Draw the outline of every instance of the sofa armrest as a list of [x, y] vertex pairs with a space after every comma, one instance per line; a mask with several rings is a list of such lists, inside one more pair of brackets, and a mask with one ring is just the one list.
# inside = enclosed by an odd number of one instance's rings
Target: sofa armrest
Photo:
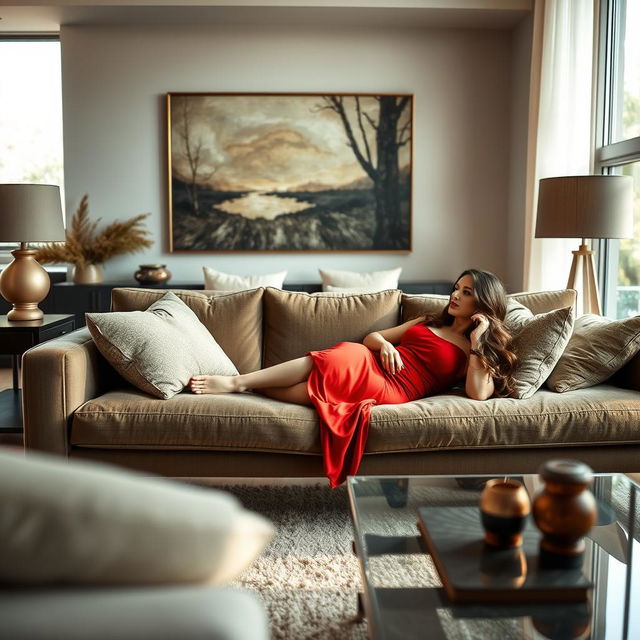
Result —
[[76, 409], [88, 400], [102, 394], [113, 386], [114, 378], [118, 376], [96, 348], [88, 329], [83, 328], [31, 348], [22, 357], [23, 416], [25, 435], [25, 447], [67, 455], [69, 451], [69, 431], [70, 419]]
[[611, 382], [617, 386], [640, 391], [640, 351], [621, 369], [612, 377]]

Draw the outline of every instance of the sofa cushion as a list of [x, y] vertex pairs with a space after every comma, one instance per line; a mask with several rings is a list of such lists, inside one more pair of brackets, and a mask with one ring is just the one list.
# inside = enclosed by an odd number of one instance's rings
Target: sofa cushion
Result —
[[433, 314], [440, 314], [448, 303], [449, 299], [449, 295], [431, 294], [403, 294], [401, 299], [402, 311], [402, 323], [421, 316]]
[[[264, 288], [238, 292], [217, 292], [182, 290], [172, 290], [190, 308], [207, 328], [241, 373], [245, 373], [259, 369], [261, 365], [262, 353], [262, 299]], [[112, 291], [112, 311], [144, 310], [156, 300], [162, 297], [166, 291], [161, 290], [134, 288], [117, 288]]]
[[[526, 307], [534, 314], [544, 313], [556, 309], [575, 306], [577, 292], [572, 289], [554, 291], [532, 292], [523, 292], [507, 295], [507, 301], [513, 301], [518, 302]], [[416, 294], [412, 295], [402, 294], [402, 314], [403, 322], [413, 318], [433, 313], [439, 313], [448, 304], [449, 295], [427, 294]]]
[[325, 349], [343, 341], [361, 342], [368, 333], [394, 326], [399, 323], [400, 291], [392, 290], [377, 293], [353, 295], [343, 294], [311, 294], [267, 288], [264, 295], [264, 368], [291, 359], [303, 356], [310, 351]]
[[498, 449], [506, 446], [517, 448], [620, 444], [640, 443], [640, 431], [637, 427], [640, 416], [640, 405], [637, 392], [604, 384], [563, 394], [554, 393], [543, 388], [528, 399], [493, 398], [483, 402], [474, 401], [460, 392], [443, 394], [400, 405], [386, 405], [373, 408], [366, 452], [371, 453], [458, 449]]
[[316, 410], [309, 407], [275, 401], [252, 393], [209, 395], [179, 394], [166, 401], [151, 397], [136, 390], [123, 389], [111, 391], [87, 402], [74, 413], [70, 439], [73, 446], [94, 446], [114, 448], [160, 448], [166, 450], [185, 448], [287, 452], [321, 453]]
[[640, 347], [640, 316], [617, 320], [612, 320], [602, 316], [587, 314], [577, 319], [574, 328], [573, 333], [565, 350], [548, 379], [547, 386], [554, 391], [563, 392], [599, 384], [614, 374], [635, 355]]
[[193, 311], [173, 293], [167, 292], [163, 297], [155, 302], [145, 311], [86, 313], [87, 326], [98, 349], [114, 368], [130, 383], [148, 393], [166, 399], [182, 391], [189, 381], [192, 375], [205, 374], [237, 375], [237, 369]]
[[566, 289], [562, 290], [533, 292], [521, 292], [507, 295], [507, 299], [516, 301], [528, 308], [534, 315], [566, 307], [574, 307], [576, 302], [577, 292], [572, 289]]
[[161, 478], [151, 478], [105, 465], [71, 462], [55, 456], [30, 453], [26, 456], [0, 451], [0, 503], [3, 509], [0, 524], [0, 583], [32, 585], [54, 583], [73, 584], [162, 584], [196, 582], [219, 584], [232, 580], [257, 556], [273, 535], [273, 528], [267, 520], [242, 508], [235, 498], [223, 492], [177, 484]]
[[[399, 405], [373, 406], [366, 453], [373, 453], [449, 449], [548, 446], [598, 445], [640, 442], [640, 432], [636, 427], [640, 414], [637, 392], [606, 385], [560, 394], [541, 389], [529, 399], [492, 399], [482, 402], [471, 400], [461, 392], [442, 394]], [[267, 452], [320, 455], [318, 415], [312, 408], [280, 402], [253, 394], [194, 395], [180, 394], [167, 401], [152, 398], [134, 390], [110, 392], [86, 403], [74, 413], [70, 439], [74, 447], [169, 451], [179, 449]]]

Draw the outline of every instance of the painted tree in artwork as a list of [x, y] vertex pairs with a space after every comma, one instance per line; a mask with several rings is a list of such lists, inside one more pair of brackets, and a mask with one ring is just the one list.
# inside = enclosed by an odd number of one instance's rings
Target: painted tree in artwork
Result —
[[[409, 143], [411, 135], [411, 116], [405, 119], [404, 124], [400, 126], [401, 118], [410, 101], [409, 96], [388, 96], [375, 96], [379, 109], [377, 122], [363, 110], [358, 96], [354, 97], [359, 135], [357, 136], [347, 114], [345, 107], [345, 96], [324, 96], [325, 107], [334, 111], [338, 114], [344, 127], [348, 142], [357, 160], [373, 183], [376, 206], [375, 214], [376, 226], [374, 234], [373, 245], [375, 249], [396, 249], [403, 248], [402, 217], [400, 209], [401, 195], [401, 185], [399, 163], [399, 149]], [[374, 159], [366, 130], [371, 128], [375, 132], [376, 150]]]
[[210, 179], [216, 172], [216, 168], [207, 171], [203, 170], [204, 156], [206, 150], [205, 141], [202, 135], [198, 135], [193, 129], [193, 107], [191, 102], [184, 98], [179, 100], [174, 126], [174, 130], [181, 143], [181, 152], [186, 160], [189, 168], [189, 176], [185, 182], [188, 198], [193, 211], [196, 215], [200, 215], [200, 205], [197, 185]]

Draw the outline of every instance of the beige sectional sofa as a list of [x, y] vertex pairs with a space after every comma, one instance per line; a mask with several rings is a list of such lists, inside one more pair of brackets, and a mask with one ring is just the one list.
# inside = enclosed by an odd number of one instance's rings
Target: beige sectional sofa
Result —
[[[212, 396], [183, 392], [168, 400], [155, 398], [130, 386], [103, 360], [86, 328], [28, 350], [23, 359], [23, 383], [26, 448], [54, 452], [65, 456], [105, 461], [160, 474], [179, 477], [295, 477], [323, 475], [317, 416], [312, 408], [283, 403], [252, 393]], [[640, 356], [636, 356], [614, 379], [589, 388], [557, 394], [543, 387], [528, 399], [491, 399], [482, 403], [467, 398], [460, 389], [401, 405], [375, 406], [372, 412], [369, 438], [360, 474], [464, 474], [534, 472], [543, 460], [553, 457], [581, 458], [597, 471], [637, 471], [640, 467]], [[241, 292], [174, 291], [198, 316], [242, 373], [290, 359], [344, 340], [359, 341], [369, 332], [397, 324], [426, 307], [444, 304], [437, 296], [408, 296], [397, 290], [370, 294], [311, 294], [260, 288]], [[113, 290], [112, 311], [144, 310], [166, 291], [134, 288]], [[519, 294], [512, 296], [537, 314], [573, 304], [574, 291]]]

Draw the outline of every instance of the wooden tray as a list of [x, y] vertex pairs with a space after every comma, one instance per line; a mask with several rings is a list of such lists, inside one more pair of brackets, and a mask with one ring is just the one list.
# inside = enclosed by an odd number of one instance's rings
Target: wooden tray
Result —
[[419, 507], [418, 526], [439, 573], [445, 592], [452, 602], [494, 603], [559, 601], [568, 602], [578, 602], [586, 599], [593, 584], [584, 576], [582, 569], [540, 569], [538, 548], [541, 535], [529, 518], [523, 534], [523, 546], [515, 549], [496, 550], [486, 546], [483, 539], [484, 531], [481, 525], [479, 509], [475, 507]]

